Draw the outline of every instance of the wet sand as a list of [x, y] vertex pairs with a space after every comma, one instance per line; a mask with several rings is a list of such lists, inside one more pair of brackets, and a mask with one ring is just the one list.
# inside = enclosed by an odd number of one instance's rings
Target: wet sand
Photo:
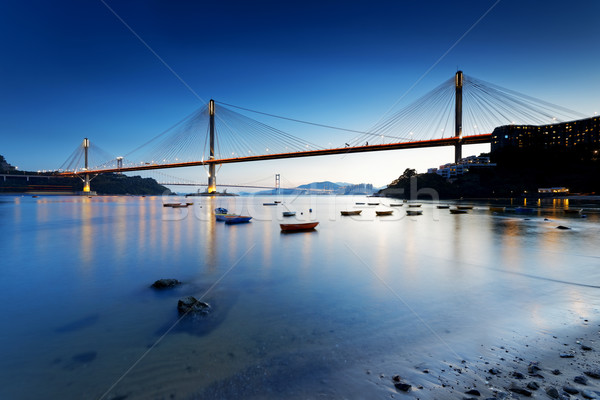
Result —
[[400, 370], [389, 373], [367, 370], [368, 375], [374, 374], [379, 386], [390, 386], [390, 398], [445, 399], [518, 399], [522, 398], [561, 399], [589, 399], [600, 398], [600, 324], [583, 318], [580, 326], [570, 328], [560, 332], [549, 332], [532, 338], [515, 336], [499, 342], [497, 346], [488, 347], [481, 345], [481, 351], [471, 359], [463, 360], [459, 363], [427, 361], [413, 365], [411, 370]]

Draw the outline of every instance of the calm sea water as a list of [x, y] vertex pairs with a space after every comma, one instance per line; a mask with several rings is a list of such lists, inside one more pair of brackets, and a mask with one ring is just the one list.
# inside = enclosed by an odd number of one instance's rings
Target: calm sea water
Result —
[[[313, 398], [382, 398], [395, 392], [391, 383], [380, 376], [398, 373], [424, 385], [436, 384], [413, 372], [418, 365], [430, 367], [478, 359], [482, 347], [544, 336], [598, 314], [600, 303], [600, 219], [594, 204], [583, 204], [587, 218], [565, 215], [562, 201], [546, 202], [536, 214], [491, 213], [483, 202], [466, 215], [453, 215], [425, 201], [422, 216], [406, 217], [406, 206], [395, 208], [393, 217], [375, 217], [375, 211], [386, 206], [364, 206], [360, 217], [341, 217], [339, 210], [356, 209], [355, 202], [379, 201], [358, 197], [283, 197], [280, 206], [262, 206], [274, 198], [193, 198], [195, 204], [186, 209], [164, 208], [162, 197], [18, 197], [0, 196], [1, 252], [1, 282], [0, 399], [60, 399]], [[192, 294], [212, 304], [213, 311], [207, 318], [178, 320], [177, 299]], [[282, 234], [279, 228], [284, 210], [297, 211], [297, 216], [284, 221], [320, 221], [314, 232]], [[212, 210], [219, 205], [254, 217], [250, 224], [228, 226], [214, 221]], [[177, 278], [184, 283], [176, 289], [158, 292], [148, 287], [159, 278]], [[569, 226], [572, 230], [556, 230], [557, 225]]]

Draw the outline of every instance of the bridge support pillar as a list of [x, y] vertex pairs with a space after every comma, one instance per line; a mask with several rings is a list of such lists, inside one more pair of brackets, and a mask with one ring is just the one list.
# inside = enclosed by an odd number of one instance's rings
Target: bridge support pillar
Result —
[[[214, 101], [215, 100], [211, 99], [208, 104], [209, 118], [209, 127], [210, 155], [209, 160], [214, 160], [215, 136], [215, 123], [214, 119], [215, 113], [215, 106]], [[209, 172], [207, 192], [210, 193], [216, 193], [216, 172], [214, 163], [209, 163]]]
[[[89, 142], [88, 138], [84, 138], [83, 144], [84, 150], [85, 159], [85, 163], [84, 167], [87, 172], [88, 168], [88, 156]], [[91, 190], [90, 185], [90, 178], [88, 173], [84, 173], [84, 183], [83, 192], [88, 194]]]
[[462, 156], [462, 146], [461, 142], [462, 136], [462, 99], [463, 77], [463, 71], [457, 71], [455, 77], [455, 138], [458, 140], [455, 144], [455, 163], [458, 163]]

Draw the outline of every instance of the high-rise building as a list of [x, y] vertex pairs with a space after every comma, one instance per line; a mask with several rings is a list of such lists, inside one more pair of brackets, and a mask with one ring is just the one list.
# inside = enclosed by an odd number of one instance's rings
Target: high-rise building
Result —
[[600, 116], [595, 116], [590, 118], [554, 124], [537, 126], [533, 125], [507, 125], [498, 127], [492, 132], [491, 145], [491, 153], [507, 147], [531, 149], [570, 148], [574, 149], [591, 150], [600, 148]]

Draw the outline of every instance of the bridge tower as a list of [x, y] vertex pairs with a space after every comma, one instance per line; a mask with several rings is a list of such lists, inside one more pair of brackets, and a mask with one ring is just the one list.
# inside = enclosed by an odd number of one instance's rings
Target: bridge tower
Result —
[[[214, 101], [215, 100], [211, 99], [208, 104], [209, 118], [209, 137], [210, 153], [209, 160], [214, 160], [215, 136], [215, 123], [214, 119], [215, 113], [215, 106]], [[215, 164], [210, 162], [209, 167], [209, 172], [207, 192], [210, 193], [216, 193], [216, 177]]]
[[455, 137], [457, 138], [457, 142], [455, 144], [455, 163], [458, 163], [462, 156], [462, 146], [461, 142], [462, 136], [462, 99], [463, 77], [463, 72], [459, 70], [456, 72], [455, 79]]
[[[83, 144], [84, 152], [84, 171], [88, 171], [89, 166], [88, 165], [88, 158], [89, 140], [88, 138], [84, 138]], [[90, 193], [90, 180], [89, 173], [85, 172], [87, 173], [84, 173], [84, 183], [83, 192], [87, 194], [88, 193]]]

